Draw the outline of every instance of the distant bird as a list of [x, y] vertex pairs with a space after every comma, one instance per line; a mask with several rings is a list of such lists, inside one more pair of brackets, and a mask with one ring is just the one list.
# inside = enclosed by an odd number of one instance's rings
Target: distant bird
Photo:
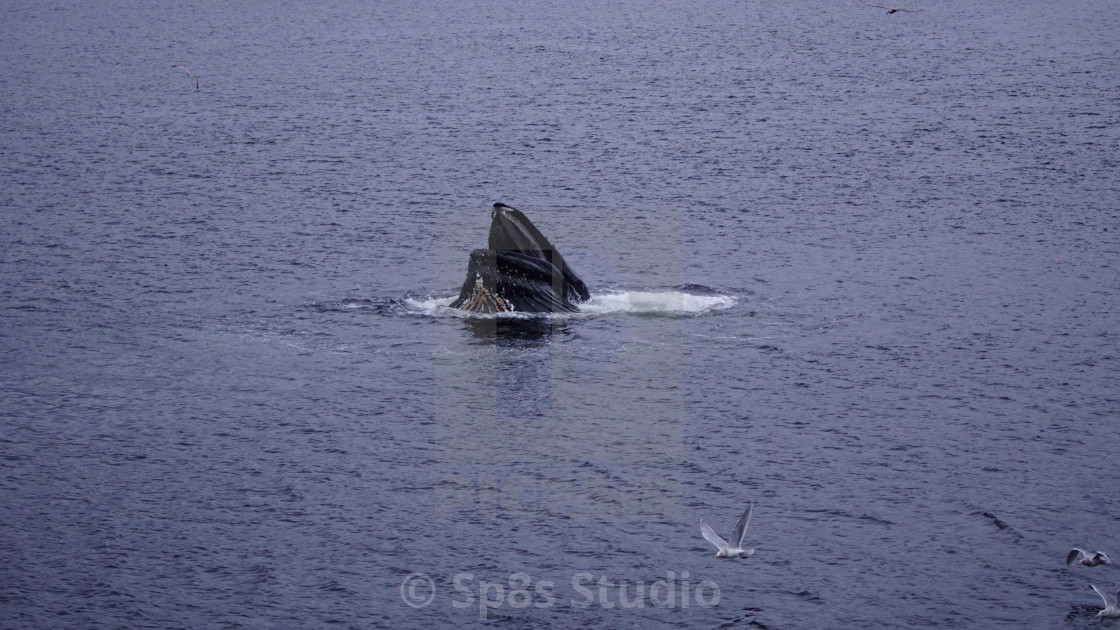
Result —
[[193, 78], [196, 85], [196, 92], [199, 88], [198, 77], [193, 73], [185, 66], [180, 64], [175, 64], [170, 67], [176, 68], [180, 68], [184, 70], [191, 78]]
[[1115, 595], [1111, 595], [1104, 592], [1096, 586], [1091, 584], [1092, 589], [1103, 599], [1105, 607], [1097, 613], [1096, 617], [1116, 618], [1120, 617], [1120, 607], [1117, 602], [1117, 598], [1120, 597], [1120, 591]]
[[923, 9], [910, 9], [896, 8], [879, 5], [863, 1], [863, 5], [864, 4], [871, 7], [885, 9], [889, 15], [900, 11], [905, 12], [918, 12]]
[[723, 540], [702, 518], [700, 524], [701, 533], [706, 540], [716, 546], [718, 550], [716, 557], [733, 557], [748, 558], [754, 553], [755, 549], [743, 550], [742, 543], [753, 509], [753, 502], [738, 520], [730, 536], [730, 542]]
[[1113, 564], [1111, 557], [1107, 554], [1100, 551], [1090, 554], [1086, 551], [1078, 548], [1074, 548], [1068, 554], [1066, 560], [1067, 567], [1076, 561], [1078, 564], [1091, 567], [1103, 564], [1108, 565]]

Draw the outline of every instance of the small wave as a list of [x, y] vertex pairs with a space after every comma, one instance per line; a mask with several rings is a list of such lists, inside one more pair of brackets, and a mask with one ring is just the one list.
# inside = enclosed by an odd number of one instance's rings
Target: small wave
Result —
[[[622, 291], [593, 294], [589, 300], [579, 304], [580, 312], [571, 314], [550, 314], [554, 317], [577, 317], [590, 315], [617, 314], [623, 313], [649, 315], [693, 315], [729, 308], [737, 302], [734, 296], [716, 294], [708, 295], [695, 295], [684, 291], [668, 290], [664, 291]], [[403, 302], [411, 311], [433, 316], [445, 315], [460, 317], [492, 317], [515, 318], [537, 317], [543, 314], [511, 312], [488, 315], [467, 312], [449, 308], [455, 297], [429, 297], [404, 298]]]

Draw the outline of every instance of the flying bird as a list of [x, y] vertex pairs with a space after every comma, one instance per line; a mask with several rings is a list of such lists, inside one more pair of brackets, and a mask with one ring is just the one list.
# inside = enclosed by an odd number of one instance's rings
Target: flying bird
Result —
[[742, 543], [753, 509], [752, 502], [736, 523], [730, 537], [730, 541], [724, 541], [702, 518], [700, 524], [701, 533], [706, 540], [717, 547], [717, 557], [733, 557], [748, 558], [754, 553], [755, 549], [743, 550]]
[[199, 88], [198, 77], [193, 73], [184, 65], [179, 64], [175, 64], [170, 67], [176, 68], [180, 68], [184, 70], [194, 81], [196, 85], [196, 92]]
[[1120, 606], [1118, 606], [1117, 599], [1120, 595], [1120, 591], [1115, 595], [1107, 594], [1093, 584], [1090, 585], [1103, 600], [1105, 607], [1097, 613], [1096, 617], [1116, 618], [1120, 617]]
[[1114, 563], [1108, 554], [1100, 551], [1090, 554], [1086, 551], [1079, 548], [1074, 548], [1068, 554], [1066, 560], [1067, 567], [1076, 561], [1078, 564], [1091, 567], [1102, 564], [1109, 565]]
[[918, 12], [923, 9], [912, 9], [896, 8], [884, 6], [863, 1], [863, 5], [864, 4], [871, 7], [885, 9], [889, 15], [900, 11], [907, 12]]

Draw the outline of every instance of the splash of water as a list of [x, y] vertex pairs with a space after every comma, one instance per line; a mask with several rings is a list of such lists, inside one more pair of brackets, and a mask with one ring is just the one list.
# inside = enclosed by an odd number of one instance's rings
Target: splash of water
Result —
[[[733, 295], [696, 295], [681, 291], [667, 290], [663, 291], [615, 291], [593, 294], [589, 300], [579, 305], [580, 312], [572, 314], [552, 314], [561, 317], [573, 317], [608, 314], [677, 315], [695, 315], [730, 308], [738, 301]], [[483, 317], [532, 317], [541, 315], [533, 313], [501, 313], [493, 315], [483, 315], [447, 308], [454, 299], [453, 297], [406, 298], [403, 303], [412, 311], [431, 316]]]

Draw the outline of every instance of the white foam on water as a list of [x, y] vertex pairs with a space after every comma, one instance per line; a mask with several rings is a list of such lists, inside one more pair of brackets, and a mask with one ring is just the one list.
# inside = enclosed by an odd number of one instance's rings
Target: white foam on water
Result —
[[[589, 300], [578, 305], [580, 312], [572, 314], [553, 314], [553, 316], [566, 317], [607, 314], [680, 315], [702, 314], [707, 312], [729, 308], [738, 301], [734, 296], [722, 295], [695, 295], [680, 291], [668, 290], [664, 291], [622, 291], [593, 294]], [[540, 315], [518, 312], [487, 315], [447, 308], [456, 296], [443, 297], [405, 298], [404, 303], [410, 310], [433, 316], [478, 317], [530, 317]]]
[[457, 296], [439, 297], [434, 297], [428, 296], [423, 298], [417, 297], [404, 298], [403, 303], [410, 311], [417, 311], [423, 314], [432, 315], [436, 315], [442, 310], [452, 311], [446, 307], [455, 300]]
[[592, 295], [590, 300], [579, 305], [580, 312], [602, 314], [613, 313], [658, 314], [674, 315], [681, 314], [698, 314], [728, 308], [734, 305], [736, 300], [733, 296], [721, 295], [695, 295], [684, 292], [683, 291], [630, 291], [614, 292]]

